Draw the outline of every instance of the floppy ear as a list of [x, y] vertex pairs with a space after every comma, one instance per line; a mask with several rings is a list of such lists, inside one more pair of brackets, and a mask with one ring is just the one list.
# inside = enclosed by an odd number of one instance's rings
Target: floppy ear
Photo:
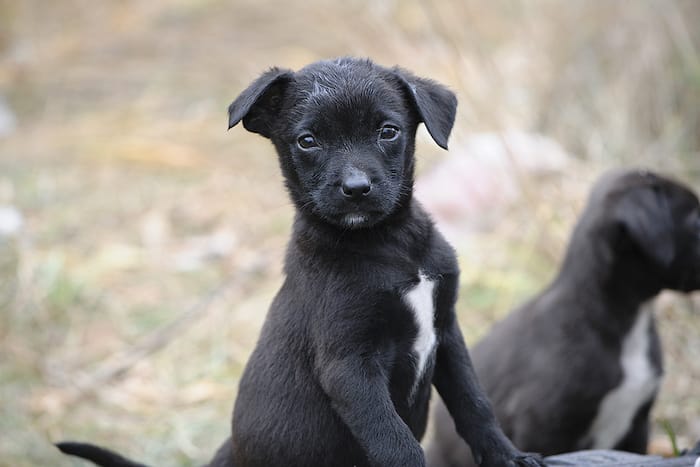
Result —
[[395, 67], [394, 71], [407, 90], [408, 94], [420, 117], [420, 121], [424, 123], [431, 136], [440, 147], [447, 150], [447, 142], [455, 119], [457, 104], [457, 99], [454, 93], [442, 85], [431, 80], [416, 77], [404, 70]]
[[229, 129], [236, 125], [242, 120], [244, 126], [247, 130], [269, 138], [271, 134], [273, 121], [280, 109], [283, 94], [287, 84], [292, 80], [293, 72], [285, 69], [273, 68], [264, 73], [241, 93], [228, 108], [229, 116]]
[[674, 234], [673, 222], [670, 207], [668, 203], [667, 196], [658, 186], [649, 185], [644, 187], [640, 187], [625, 195], [616, 208], [616, 217], [630, 237], [646, 255], [658, 264], [664, 267], [669, 267], [675, 255]]

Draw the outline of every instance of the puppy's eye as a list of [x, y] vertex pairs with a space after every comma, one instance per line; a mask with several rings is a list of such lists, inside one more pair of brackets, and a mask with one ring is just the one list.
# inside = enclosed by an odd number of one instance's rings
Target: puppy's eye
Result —
[[385, 141], [392, 141], [399, 137], [400, 129], [392, 125], [384, 125], [379, 131], [379, 139]]
[[318, 146], [317, 142], [313, 135], [309, 134], [304, 134], [298, 138], [297, 143], [300, 148], [305, 149], [310, 149]]

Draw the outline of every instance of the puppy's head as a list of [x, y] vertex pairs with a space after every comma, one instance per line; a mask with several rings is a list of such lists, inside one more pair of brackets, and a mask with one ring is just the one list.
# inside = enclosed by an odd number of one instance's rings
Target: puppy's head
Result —
[[658, 287], [683, 291], [700, 290], [700, 206], [696, 194], [683, 184], [647, 171], [633, 170], [632, 171], [612, 172], [601, 178], [594, 188], [589, 201], [589, 209], [598, 233], [608, 240], [612, 254], [627, 265], [633, 271], [650, 279], [659, 281]]
[[366, 228], [380, 223], [407, 205], [412, 193], [414, 162], [414, 141], [417, 125], [423, 122], [436, 143], [445, 149], [454, 120], [457, 102], [454, 94], [435, 82], [417, 77], [399, 68], [388, 69], [377, 65], [368, 60], [342, 58], [337, 60], [316, 62], [297, 72], [273, 68], [254, 81], [229, 107], [229, 129], [242, 121], [245, 128], [270, 139], [276, 148], [288, 189], [298, 210], [341, 228]]

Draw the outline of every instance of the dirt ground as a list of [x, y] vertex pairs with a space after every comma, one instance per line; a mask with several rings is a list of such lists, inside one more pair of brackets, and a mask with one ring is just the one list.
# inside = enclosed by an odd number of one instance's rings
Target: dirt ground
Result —
[[[154, 465], [192, 465], [206, 460], [227, 434], [238, 378], [256, 339], [268, 305], [281, 281], [282, 258], [293, 214], [270, 143], [237, 127], [227, 132], [227, 104], [262, 71], [274, 65], [297, 69], [313, 60], [344, 55], [368, 56], [385, 65], [397, 64], [448, 85], [458, 93], [460, 105], [449, 153], [439, 150], [422, 131], [418, 140], [419, 175], [427, 177], [451, 156], [472, 160], [462, 186], [480, 186], [479, 201], [468, 194], [451, 210], [458, 222], [451, 227], [463, 271], [458, 314], [466, 337], [472, 344], [499, 317], [547, 283], [554, 273], [571, 228], [594, 178], [609, 166], [638, 165], [668, 173], [700, 189], [700, 7], [694, 1], [441, 1], [430, 4], [416, 0], [287, 1], [216, 0], [86, 1], [0, 0], [0, 434], [0, 466], [83, 465], [59, 455], [50, 442], [71, 438], [102, 443]], [[697, 298], [663, 294], [656, 314], [666, 350], [666, 376], [654, 414], [652, 448], [658, 452], [670, 452], [669, 430], [683, 447], [700, 438], [700, 311]], [[506, 151], [494, 151], [493, 144], [513, 142]]]

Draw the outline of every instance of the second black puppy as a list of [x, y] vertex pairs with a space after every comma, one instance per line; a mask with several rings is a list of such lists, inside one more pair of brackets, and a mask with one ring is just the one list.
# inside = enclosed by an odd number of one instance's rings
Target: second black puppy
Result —
[[434, 383], [456, 422], [457, 429], [483, 466], [540, 465], [536, 457], [520, 454], [502, 433], [478, 384], [453, 310], [458, 287], [458, 268], [453, 251], [412, 196], [414, 165], [414, 140], [418, 123], [423, 122], [436, 143], [445, 149], [454, 120], [457, 102], [454, 94], [437, 83], [416, 77], [403, 70], [380, 67], [367, 60], [346, 58], [315, 63], [297, 72], [273, 68], [250, 85], [229, 107], [229, 127], [242, 121], [245, 128], [270, 139], [275, 146], [286, 184], [297, 211], [285, 265], [286, 278], [270, 309], [260, 337], [241, 380], [232, 422], [232, 438], [222, 447], [211, 465], [244, 467], [343, 466], [419, 467], [426, 464], [419, 440], [425, 431], [431, 387]]
[[[700, 205], [696, 196], [690, 189], [672, 180], [645, 171], [627, 170], [608, 173], [594, 187], [587, 206], [574, 231], [559, 274], [545, 290], [497, 324], [474, 349], [474, 361], [477, 373], [506, 433], [519, 448], [538, 451], [548, 455], [583, 449], [615, 449], [645, 453], [648, 439], [649, 416], [662, 374], [661, 350], [649, 301], [664, 288], [685, 292], [700, 289]], [[470, 465], [467, 446], [457, 436], [445, 408], [438, 404], [436, 408], [435, 435], [427, 456], [431, 467]]]

